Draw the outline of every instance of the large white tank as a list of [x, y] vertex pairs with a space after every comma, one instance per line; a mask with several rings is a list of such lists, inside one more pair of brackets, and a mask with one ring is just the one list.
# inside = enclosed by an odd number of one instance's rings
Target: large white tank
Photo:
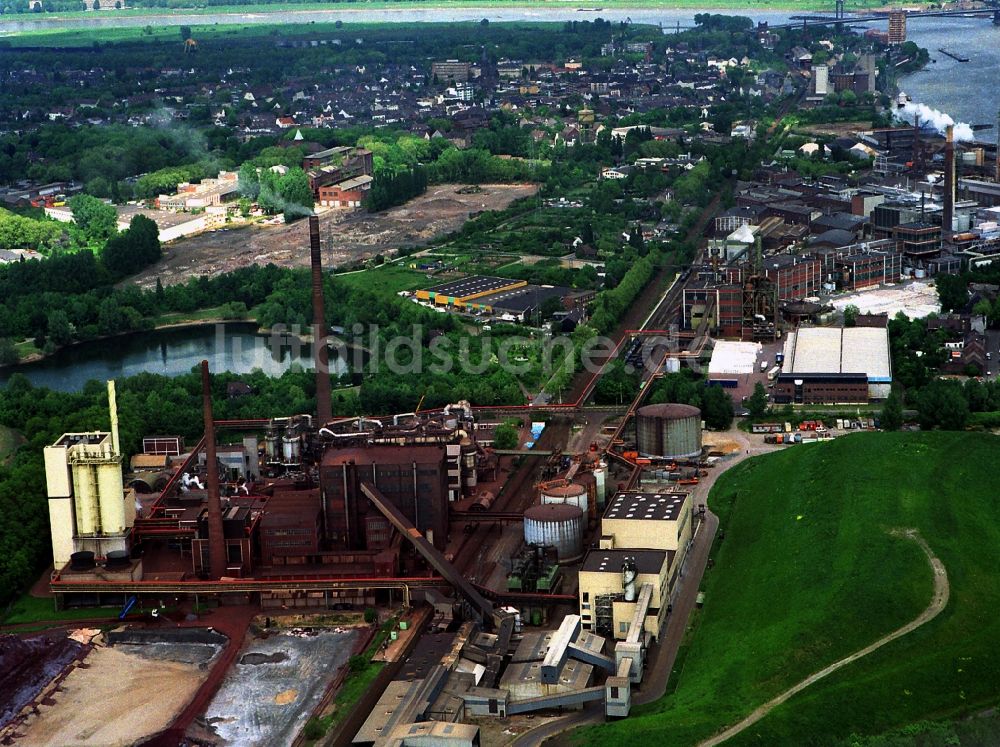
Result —
[[540, 491], [540, 503], [545, 504], [565, 504], [579, 508], [585, 515], [589, 510], [589, 497], [585, 486], [574, 482], [568, 485], [546, 488]]
[[579, 559], [583, 553], [583, 537], [584, 513], [576, 506], [556, 503], [533, 506], [526, 510], [524, 516], [524, 537], [527, 544], [555, 546], [559, 563], [564, 563]]
[[594, 466], [593, 473], [596, 481], [597, 489], [597, 503], [600, 507], [604, 505], [606, 498], [607, 466], [603, 461]]
[[81, 536], [94, 536], [98, 531], [100, 522], [99, 493], [96, 471], [93, 464], [85, 463], [75, 463], [72, 469], [73, 479], [74, 506], [76, 518], [76, 535]]
[[[104, 535], [124, 534], [126, 527], [126, 506], [123, 489], [121, 467], [117, 461], [103, 462], [97, 466], [98, 496], [100, 511], [101, 530]], [[134, 512], [134, 502], [131, 510]]]

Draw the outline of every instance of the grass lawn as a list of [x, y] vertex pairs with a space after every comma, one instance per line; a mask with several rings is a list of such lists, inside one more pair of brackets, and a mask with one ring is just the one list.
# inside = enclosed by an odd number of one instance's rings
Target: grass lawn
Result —
[[[152, 320], [155, 326], [161, 326], [220, 319], [222, 306], [218, 306], [189, 312], [172, 312], [164, 313], [152, 318]], [[231, 321], [254, 321], [254, 315], [252, 309], [246, 319], [236, 320]]]
[[25, 593], [11, 604], [9, 611], [0, 619], [0, 623], [7, 625], [25, 624], [41, 621], [61, 621], [107, 617], [112, 618], [117, 616], [120, 610], [112, 607], [101, 608], [70, 609], [59, 611], [55, 610], [53, 599], [33, 597]]
[[15, 348], [20, 359], [22, 360], [28, 356], [41, 353], [41, 349], [36, 346], [33, 340], [29, 338], [19, 342], [15, 343]]
[[335, 275], [337, 281], [344, 283], [354, 288], [361, 288], [389, 295], [406, 290], [412, 290], [428, 284], [426, 273], [410, 269], [406, 265], [411, 261], [416, 262], [425, 261], [418, 258], [404, 258], [398, 263], [389, 263], [362, 271]]
[[801, 679], [910, 621], [930, 603], [932, 581], [926, 558], [914, 543], [887, 534], [894, 527], [916, 527], [948, 569], [952, 595], [948, 607], [928, 624], [806, 689], [727, 744], [740, 745], [824, 745], [841, 743], [853, 734], [873, 736], [922, 721], [955, 719], [996, 706], [1000, 700], [1000, 528], [1000, 502], [992, 466], [1000, 453], [1000, 438], [972, 433], [869, 433], [852, 435], [827, 443], [792, 448], [747, 462], [722, 476], [708, 499], [726, 535], [713, 551], [715, 563], [702, 584], [707, 596], [672, 694], [651, 705], [634, 709], [632, 719], [579, 731], [574, 739], [581, 744], [606, 746], [630, 744], [691, 745], [733, 723]]

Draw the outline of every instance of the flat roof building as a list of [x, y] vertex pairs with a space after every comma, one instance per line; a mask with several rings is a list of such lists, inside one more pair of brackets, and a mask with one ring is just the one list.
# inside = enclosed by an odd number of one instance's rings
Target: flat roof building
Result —
[[481, 306], [485, 304], [471, 304], [472, 301], [503, 292], [526, 286], [527, 282], [523, 280], [485, 276], [471, 276], [446, 283], [426, 289], [417, 290], [415, 295], [418, 300], [430, 301], [439, 305], [454, 306], [459, 308]]
[[668, 493], [625, 491], [616, 494], [609, 502], [602, 520], [601, 546], [610, 548], [644, 548], [673, 551], [683, 555], [692, 531], [690, 496], [684, 493]]
[[785, 341], [783, 370], [776, 383], [775, 400], [779, 402], [812, 403], [858, 403], [888, 397], [892, 379], [887, 328], [871, 327], [801, 327], [794, 332], [788, 334]]
[[676, 553], [672, 551], [645, 549], [597, 549], [588, 553], [579, 572], [579, 593], [582, 628], [620, 640], [627, 639], [638, 601], [626, 599], [625, 569], [626, 563], [632, 564], [636, 572], [634, 582], [637, 590], [649, 584], [652, 590], [642, 629], [651, 637], [658, 638], [665, 617], [671, 590], [670, 578], [673, 574]]

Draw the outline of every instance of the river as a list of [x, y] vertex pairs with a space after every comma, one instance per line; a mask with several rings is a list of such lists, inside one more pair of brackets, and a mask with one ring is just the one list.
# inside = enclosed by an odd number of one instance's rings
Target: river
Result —
[[[82, 390], [87, 381], [93, 379], [101, 381], [149, 372], [171, 376], [188, 373], [203, 360], [208, 360], [213, 372], [227, 371], [240, 374], [259, 369], [271, 376], [279, 376], [294, 366], [312, 369], [311, 346], [305, 345], [297, 350], [291, 347], [273, 344], [270, 337], [256, 334], [256, 325], [244, 323], [223, 324], [161, 330], [113, 338], [67, 347], [40, 361], [0, 369], [0, 386], [4, 386], [14, 372], [24, 374], [34, 385], [60, 391], [75, 392]], [[341, 373], [346, 371], [346, 363], [331, 351], [331, 371]]]
[[[959, 18], [913, 21], [908, 24], [908, 38], [920, 46], [928, 49], [934, 62], [929, 64], [922, 70], [903, 77], [899, 86], [917, 103], [923, 103], [948, 114], [957, 122], [996, 125], [997, 113], [1000, 108], [1000, 28], [986, 18]], [[969, 58], [969, 62], [961, 63], [938, 52], [941, 47]], [[993, 131], [976, 133], [979, 139], [994, 139], [997, 133]]]
[[[162, 13], [151, 9], [149, 13], [135, 14], [116, 14], [111, 11], [94, 13], [92, 17], [60, 17], [58, 13], [42, 17], [22, 16], [12, 19], [8, 16], [0, 20], [0, 34], [34, 31], [92, 28], [140, 27], [151, 23], [161, 26], [232, 24], [240, 25], [271, 24], [331, 23], [337, 21], [348, 23], [438, 23], [475, 22], [486, 18], [493, 22], [559, 22], [601, 19], [615, 21], [630, 20], [635, 23], [661, 25], [667, 28], [692, 26], [695, 13], [711, 12], [748, 16], [773, 23], [787, 23], [790, 12], [713, 9], [600, 8], [600, 2], [587, 2], [572, 0], [563, 8], [487, 7], [465, 7], [382, 9], [348, 9], [284, 10], [272, 12]], [[577, 7], [599, 9], [581, 11]]]

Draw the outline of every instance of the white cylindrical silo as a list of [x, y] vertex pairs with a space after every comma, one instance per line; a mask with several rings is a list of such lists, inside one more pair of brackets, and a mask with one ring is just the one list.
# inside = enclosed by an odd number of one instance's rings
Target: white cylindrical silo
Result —
[[526, 544], [552, 546], [556, 548], [559, 563], [570, 562], [579, 559], [583, 553], [583, 539], [584, 513], [576, 506], [555, 503], [533, 506], [524, 512], [524, 535]]
[[607, 466], [603, 461], [596, 464], [593, 471], [596, 482], [597, 488], [597, 502], [599, 506], [603, 506], [605, 502], [606, 498]]
[[73, 478], [74, 506], [76, 518], [76, 533], [80, 536], [93, 536], [99, 531], [100, 525], [99, 496], [96, 472], [93, 465], [89, 463], [75, 463], [72, 468]]
[[101, 519], [101, 530], [104, 535], [124, 534], [126, 528], [125, 505], [120, 462], [116, 460], [100, 463], [97, 467], [98, 500]]
[[589, 510], [589, 498], [585, 486], [574, 482], [566, 485], [544, 488], [540, 491], [540, 503], [545, 504], [565, 504], [579, 508], [585, 515]]

